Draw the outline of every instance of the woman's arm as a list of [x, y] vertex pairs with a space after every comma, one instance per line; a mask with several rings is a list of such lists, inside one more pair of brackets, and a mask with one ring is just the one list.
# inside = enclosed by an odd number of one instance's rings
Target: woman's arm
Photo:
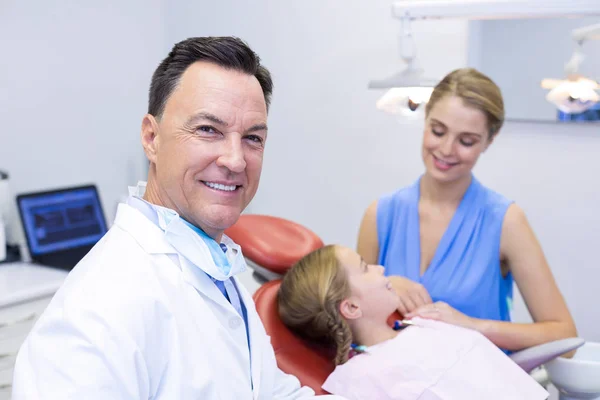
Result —
[[578, 336], [573, 319], [557, 286], [540, 245], [522, 209], [515, 204], [509, 207], [504, 220], [501, 238], [501, 258], [509, 268], [522, 295], [534, 322], [530, 324], [522, 324], [483, 320], [476, 321], [476, 328], [498, 346], [511, 350], [517, 350], [559, 339]]
[[378, 260], [379, 247], [377, 229], [377, 200], [370, 204], [365, 213], [362, 220], [359, 231], [357, 247], [357, 253], [359, 253], [367, 264], [376, 264]]

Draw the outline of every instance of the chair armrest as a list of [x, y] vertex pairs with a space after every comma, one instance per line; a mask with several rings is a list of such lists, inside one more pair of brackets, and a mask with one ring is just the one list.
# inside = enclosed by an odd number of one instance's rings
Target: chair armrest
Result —
[[528, 373], [535, 368], [559, 356], [582, 346], [585, 342], [585, 340], [581, 338], [567, 338], [535, 346], [516, 352], [509, 356], [509, 357]]

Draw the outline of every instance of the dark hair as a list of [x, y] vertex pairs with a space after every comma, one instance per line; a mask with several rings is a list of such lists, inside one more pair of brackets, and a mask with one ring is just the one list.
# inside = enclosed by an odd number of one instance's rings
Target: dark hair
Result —
[[262, 89], [268, 111], [273, 88], [273, 82], [269, 71], [261, 65], [259, 56], [245, 43], [237, 37], [194, 37], [182, 41], [174, 45], [168, 56], [162, 61], [153, 74], [149, 94], [148, 113], [158, 118], [162, 116], [168, 99], [178, 84], [183, 74], [189, 66], [198, 61], [204, 61], [211, 62], [224, 68], [239, 71], [256, 77]]

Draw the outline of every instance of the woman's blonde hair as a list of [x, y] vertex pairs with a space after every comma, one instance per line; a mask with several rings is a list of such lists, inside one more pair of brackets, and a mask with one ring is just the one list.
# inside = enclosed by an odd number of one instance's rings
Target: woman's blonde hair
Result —
[[449, 74], [441, 81], [435, 87], [425, 110], [427, 116], [435, 104], [447, 96], [456, 96], [462, 99], [466, 105], [482, 111], [486, 115], [490, 139], [499, 132], [504, 122], [505, 115], [504, 102], [500, 88], [487, 76], [472, 68], [464, 68], [453, 71]]
[[350, 289], [346, 273], [337, 258], [335, 245], [329, 245], [312, 252], [300, 260], [285, 274], [278, 293], [278, 306], [280, 318], [287, 327], [301, 337], [315, 343], [329, 347], [335, 350], [335, 366], [347, 362], [352, 340], [352, 334], [348, 324], [339, 311], [341, 302], [350, 295]]

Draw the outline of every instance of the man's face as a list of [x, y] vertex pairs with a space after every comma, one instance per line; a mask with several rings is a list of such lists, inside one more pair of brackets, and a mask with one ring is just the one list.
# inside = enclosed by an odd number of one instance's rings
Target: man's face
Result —
[[193, 64], [184, 72], [178, 85], [167, 101], [162, 118], [158, 121], [148, 115], [144, 120], [142, 130], [142, 139], [147, 156], [155, 168], [154, 183], [149, 179], [148, 185], [152, 202], [173, 209], [189, 222], [201, 228], [212, 237], [219, 238], [224, 230], [234, 224], [257, 191], [262, 167], [263, 153], [267, 135], [267, 110], [262, 89], [256, 77], [237, 71], [228, 70], [211, 63], [198, 62]]

